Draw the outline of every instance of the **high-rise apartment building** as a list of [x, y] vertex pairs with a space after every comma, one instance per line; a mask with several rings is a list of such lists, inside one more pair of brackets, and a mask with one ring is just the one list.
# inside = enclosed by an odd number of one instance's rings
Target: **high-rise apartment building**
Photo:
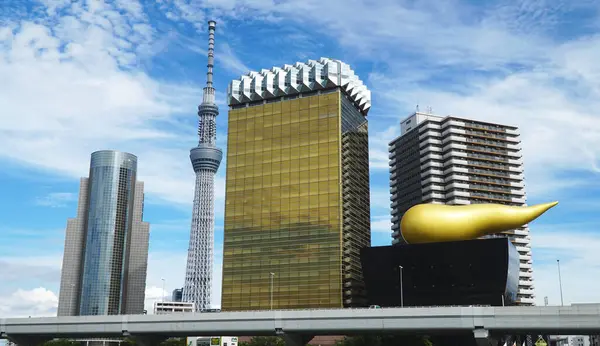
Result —
[[144, 309], [149, 233], [149, 224], [143, 221], [143, 182], [137, 181], [137, 157], [128, 153], [106, 150], [92, 153], [89, 178], [81, 178], [77, 216], [68, 220], [63, 259], [58, 311], [58, 316], [135, 314], [142, 314]]
[[196, 176], [190, 236], [186, 268], [185, 281], [181, 299], [185, 302], [193, 302], [197, 311], [202, 311], [211, 308], [214, 237], [214, 179], [222, 158], [222, 151], [216, 145], [216, 117], [219, 113], [215, 100], [215, 91], [212, 80], [213, 76], [214, 54], [214, 36], [216, 25], [216, 21], [208, 21], [208, 28], [209, 40], [208, 49], [207, 78], [206, 85], [203, 89], [203, 100], [198, 109], [199, 123], [198, 128], [199, 144], [190, 150], [190, 159]]
[[231, 82], [227, 92], [229, 105], [226, 197], [224, 239], [222, 310], [279, 309], [341, 307], [365, 304], [365, 300], [359, 252], [362, 247], [370, 245], [368, 129], [366, 116], [370, 106], [370, 92], [346, 63], [337, 60], [322, 58], [302, 63], [253, 72]]
[[[393, 244], [404, 242], [401, 235], [400, 222], [404, 213], [412, 206], [422, 203], [455, 204], [496, 203], [517, 206], [525, 206], [526, 200], [519, 134], [516, 127], [489, 123], [450, 116], [442, 117], [430, 114], [417, 112], [401, 122], [401, 135], [390, 143], [390, 182]], [[517, 298], [518, 304], [529, 305], [534, 303], [533, 296], [532, 263], [529, 230], [526, 226], [508, 232], [504, 236], [508, 236], [519, 252], [520, 266], [519, 289]]]

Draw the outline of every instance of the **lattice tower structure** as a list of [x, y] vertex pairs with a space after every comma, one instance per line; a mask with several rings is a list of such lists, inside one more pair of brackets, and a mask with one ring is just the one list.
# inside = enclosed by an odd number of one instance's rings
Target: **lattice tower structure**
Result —
[[219, 113], [218, 107], [215, 102], [215, 90], [213, 86], [214, 46], [215, 21], [208, 21], [209, 37], [207, 75], [206, 85], [203, 90], [203, 100], [198, 109], [199, 122], [198, 131], [199, 141], [198, 146], [190, 150], [190, 158], [196, 175], [191, 228], [187, 260], [185, 281], [182, 298], [183, 302], [193, 302], [197, 311], [202, 311], [210, 308], [211, 300], [213, 262], [214, 240], [214, 179], [222, 159], [222, 150], [216, 146], [216, 117]]

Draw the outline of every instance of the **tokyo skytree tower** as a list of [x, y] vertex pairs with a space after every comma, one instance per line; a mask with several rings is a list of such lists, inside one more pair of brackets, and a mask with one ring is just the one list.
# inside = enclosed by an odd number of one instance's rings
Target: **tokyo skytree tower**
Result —
[[206, 85], [203, 90], [203, 100], [198, 108], [199, 124], [198, 129], [199, 141], [198, 146], [190, 150], [190, 158], [196, 175], [191, 228], [185, 279], [182, 300], [186, 302], [194, 302], [196, 311], [201, 311], [210, 308], [211, 304], [212, 275], [213, 267], [214, 227], [214, 178], [222, 159], [222, 150], [216, 147], [216, 117], [218, 113], [218, 107], [215, 103], [215, 90], [213, 86], [214, 38], [216, 21], [208, 21], [209, 35], [207, 74]]

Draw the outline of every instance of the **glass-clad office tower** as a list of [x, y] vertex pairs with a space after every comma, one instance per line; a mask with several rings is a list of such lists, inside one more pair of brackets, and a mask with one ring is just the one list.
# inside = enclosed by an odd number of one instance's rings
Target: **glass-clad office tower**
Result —
[[368, 131], [366, 115], [370, 107], [370, 93], [348, 65], [338, 60], [323, 59], [250, 73], [231, 83], [228, 89], [229, 104], [226, 200], [224, 242], [222, 310], [317, 308], [359, 306], [366, 303], [359, 254], [361, 247], [370, 246]]
[[68, 219], [62, 270], [58, 312], [58, 316], [136, 314], [142, 314], [144, 309], [145, 288], [149, 234], [149, 224], [143, 221], [143, 183], [136, 180], [137, 172], [137, 157], [128, 153], [104, 150], [92, 153], [89, 178], [81, 178], [77, 218]]

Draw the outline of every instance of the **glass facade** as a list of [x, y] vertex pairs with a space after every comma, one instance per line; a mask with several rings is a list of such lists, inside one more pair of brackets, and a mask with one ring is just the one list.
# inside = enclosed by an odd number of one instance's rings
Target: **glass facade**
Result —
[[285, 99], [229, 110], [229, 117], [223, 275], [222, 310], [246, 310], [342, 307], [365, 303], [360, 267], [359, 249], [370, 244], [367, 120], [338, 88], [308, 96], [292, 96]]
[[80, 315], [111, 315], [123, 313], [126, 293], [127, 259], [128, 247], [134, 204], [134, 198], [137, 164], [137, 158], [131, 154], [112, 151], [100, 151], [92, 154], [89, 181], [89, 196], [83, 258], [83, 269], [81, 281]]

